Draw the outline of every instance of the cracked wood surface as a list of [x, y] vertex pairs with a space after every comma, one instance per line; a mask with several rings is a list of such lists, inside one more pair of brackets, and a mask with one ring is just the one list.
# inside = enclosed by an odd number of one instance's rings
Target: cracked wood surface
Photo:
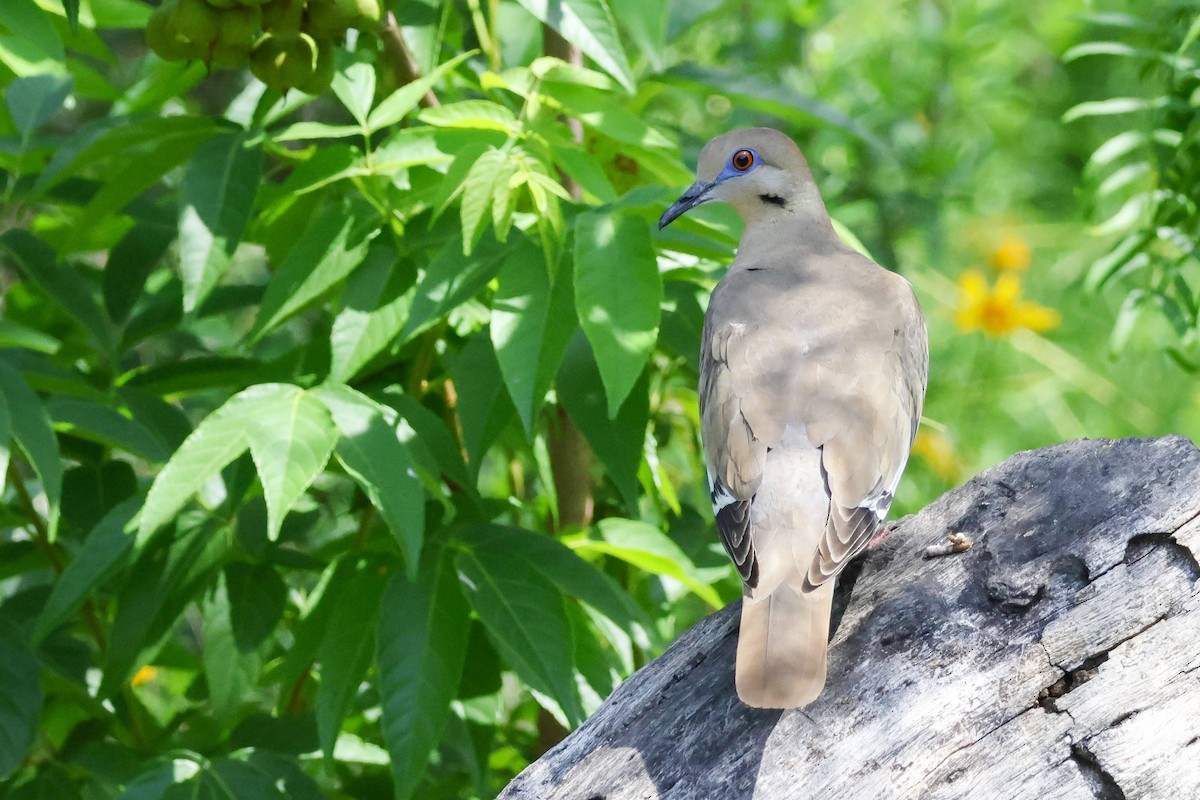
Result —
[[[832, 640], [828, 684], [816, 703], [801, 711], [760, 711], [742, 706], [735, 697], [733, 671], [739, 609], [736, 603], [700, 622], [661, 655], [622, 684], [588, 722], [519, 775], [500, 796], [506, 800], [652, 800], [909, 798], [926, 800], [1200, 798], [1200, 450], [1178, 436], [1149, 440], [1081, 440], [1016, 455], [897, 524], [884, 544], [848, 570], [838, 592], [843, 615]], [[923, 560], [922, 551], [952, 532], [966, 532], [976, 544], [963, 554]]]

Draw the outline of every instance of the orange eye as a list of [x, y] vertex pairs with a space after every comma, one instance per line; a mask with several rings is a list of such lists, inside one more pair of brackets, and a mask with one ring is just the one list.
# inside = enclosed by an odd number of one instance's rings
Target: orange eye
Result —
[[743, 149], [738, 151], [732, 156], [731, 163], [736, 170], [744, 172], [750, 168], [754, 162], [754, 155], [751, 151]]

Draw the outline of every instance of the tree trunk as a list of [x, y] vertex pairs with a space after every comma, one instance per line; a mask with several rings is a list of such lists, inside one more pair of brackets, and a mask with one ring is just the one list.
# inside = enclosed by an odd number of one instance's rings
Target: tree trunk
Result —
[[[751, 710], [737, 702], [732, 679], [738, 615], [737, 603], [705, 619], [618, 688], [588, 722], [517, 777], [500, 798], [595, 800], [775, 798], [928, 798], [947, 799], [1200, 798], [1200, 469], [1200, 450], [1177, 435], [1155, 440], [1079, 440], [1014, 456], [894, 526], [892, 536], [844, 574], [838, 593], [843, 615], [832, 638], [828, 681], [823, 695], [808, 708], [783, 712]], [[926, 559], [923, 552], [953, 532], [970, 535], [975, 545], [965, 553]]]

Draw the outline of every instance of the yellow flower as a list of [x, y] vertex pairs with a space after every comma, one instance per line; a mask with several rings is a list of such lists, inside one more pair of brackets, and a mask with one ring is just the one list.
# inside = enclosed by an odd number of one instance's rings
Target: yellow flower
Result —
[[922, 428], [918, 433], [912, 447], [912, 453], [927, 463], [932, 471], [944, 480], [951, 482], [956, 481], [961, 473], [961, 465], [955, 453], [954, 446], [949, 437], [938, 431]]
[[991, 265], [997, 270], [1026, 270], [1031, 262], [1031, 247], [1022, 239], [1015, 236], [1008, 236], [994, 249], [991, 255]]
[[148, 665], [144, 665], [135, 674], [131, 680], [131, 686], [135, 687], [139, 687], [154, 680], [158, 675], [158, 671], [156, 667]]
[[984, 275], [979, 270], [970, 270], [962, 275], [958, 282], [961, 298], [961, 304], [955, 316], [956, 325], [963, 333], [981, 330], [990, 336], [999, 337], [1021, 328], [1037, 331], [1047, 330], [1056, 326], [1060, 319], [1056, 311], [1033, 302], [1021, 300], [1021, 284], [1018, 276], [1011, 272], [1001, 273], [993, 286], [989, 286]]

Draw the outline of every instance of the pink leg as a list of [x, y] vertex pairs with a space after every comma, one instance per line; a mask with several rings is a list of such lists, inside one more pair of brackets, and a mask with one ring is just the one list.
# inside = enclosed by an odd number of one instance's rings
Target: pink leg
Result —
[[879, 530], [867, 545], [866, 550], [871, 551], [883, 543], [891, 533], [891, 529], [886, 526], [881, 526]]

